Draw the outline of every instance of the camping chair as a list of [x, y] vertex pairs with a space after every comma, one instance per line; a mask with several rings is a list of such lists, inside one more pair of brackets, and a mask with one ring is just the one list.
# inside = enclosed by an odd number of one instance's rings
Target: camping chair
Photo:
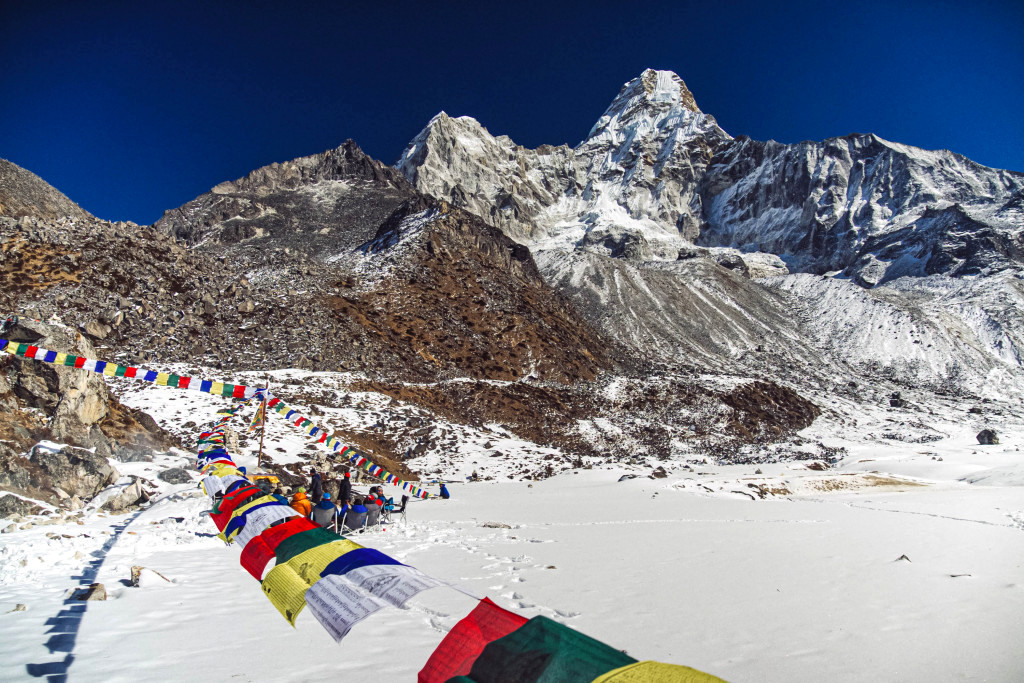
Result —
[[317, 524], [322, 528], [331, 528], [337, 531], [337, 508], [326, 509], [315, 507], [311, 511], [311, 517], [313, 522]]
[[391, 523], [396, 522], [396, 516], [399, 516], [403, 522], [407, 522], [406, 511], [409, 495], [403, 495], [401, 501], [401, 506], [396, 506], [392, 499], [388, 499], [387, 503], [383, 506], [382, 516], [384, 522]]
[[365, 512], [353, 513], [349, 511], [346, 513], [342, 523], [342, 530], [346, 529], [346, 528], [352, 531], [362, 531], [366, 524], [367, 513]]
[[381, 514], [381, 507], [373, 503], [368, 506], [368, 512], [366, 513], [365, 528], [375, 527], [379, 529], [379, 526]]

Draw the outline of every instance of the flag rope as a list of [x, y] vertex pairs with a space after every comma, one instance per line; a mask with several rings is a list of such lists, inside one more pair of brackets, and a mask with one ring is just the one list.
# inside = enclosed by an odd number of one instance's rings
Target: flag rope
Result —
[[208, 380], [172, 373], [159, 372], [133, 366], [127, 366], [51, 350], [29, 344], [0, 339], [0, 350], [9, 354], [42, 362], [89, 371], [108, 377], [126, 377], [165, 386], [208, 393], [212, 395], [238, 399], [249, 399], [258, 395], [267, 399], [267, 407], [283, 417], [293, 425], [325, 447], [347, 458], [351, 465], [362, 470], [388, 484], [401, 488], [417, 498], [426, 499], [430, 494], [414, 482], [402, 479], [340, 441], [335, 436], [328, 436], [327, 431], [276, 396], [269, 393], [265, 388]]

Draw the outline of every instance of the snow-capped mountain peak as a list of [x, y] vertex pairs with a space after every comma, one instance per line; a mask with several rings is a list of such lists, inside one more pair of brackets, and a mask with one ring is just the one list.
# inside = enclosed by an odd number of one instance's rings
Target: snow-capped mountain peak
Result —
[[649, 119], [661, 114], [680, 114], [680, 110], [684, 109], [693, 114], [701, 114], [693, 95], [679, 76], [670, 71], [658, 71], [648, 68], [638, 77], [626, 83], [587, 136], [591, 138], [608, 128], [612, 122], [623, 122], [646, 115]]
[[647, 69], [638, 77], [628, 82], [594, 125], [580, 149], [596, 149], [610, 144], [624, 149], [635, 146], [637, 141], [668, 148], [658, 151], [669, 154], [676, 145], [694, 138], [709, 135], [719, 138], [731, 138], [717, 126], [714, 118], [701, 112], [692, 94], [680, 77], [673, 72]]

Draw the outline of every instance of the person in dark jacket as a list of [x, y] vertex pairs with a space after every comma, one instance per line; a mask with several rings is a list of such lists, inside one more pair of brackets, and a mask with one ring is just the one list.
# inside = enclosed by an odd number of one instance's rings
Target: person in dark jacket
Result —
[[308, 491], [309, 498], [314, 505], [321, 501], [323, 494], [323, 489], [321, 476], [314, 468], [310, 468], [311, 481]]
[[339, 501], [343, 504], [348, 502], [351, 500], [352, 492], [352, 487], [351, 483], [350, 472], [346, 471], [341, 479], [339, 493]]
[[449, 499], [450, 495], [443, 481], [440, 484], [440, 497], [443, 499]]

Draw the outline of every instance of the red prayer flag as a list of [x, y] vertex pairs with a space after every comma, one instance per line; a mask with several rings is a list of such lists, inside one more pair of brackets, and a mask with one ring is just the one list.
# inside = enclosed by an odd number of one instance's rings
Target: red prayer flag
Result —
[[295, 534], [310, 530], [318, 527], [318, 525], [307, 518], [300, 516], [289, 520], [281, 524], [270, 527], [262, 532], [260, 536], [271, 550], [276, 550], [277, 546], [285, 539]]
[[[229, 494], [223, 497], [218, 506], [219, 512], [210, 515], [219, 531], [223, 531], [230, 520], [232, 514], [241, 501], [248, 499], [254, 493], [262, 493], [258, 487], [249, 485], [251, 486], [243, 486]], [[255, 501], [258, 496], [251, 499]]]
[[418, 675], [418, 683], [442, 683], [453, 677], [469, 674], [473, 664], [489, 643], [503, 637], [516, 630], [529, 620], [523, 617], [500, 607], [485, 597], [478, 604], [469, 615], [457, 623], [436, 648]]
[[274, 552], [261, 537], [257, 536], [249, 541], [242, 550], [240, 557], [240, 563], [243, 568], [253, 576], [256, 580], [261, 581], [263, 577], [263, 572], [270, 560], [274, 558]]

